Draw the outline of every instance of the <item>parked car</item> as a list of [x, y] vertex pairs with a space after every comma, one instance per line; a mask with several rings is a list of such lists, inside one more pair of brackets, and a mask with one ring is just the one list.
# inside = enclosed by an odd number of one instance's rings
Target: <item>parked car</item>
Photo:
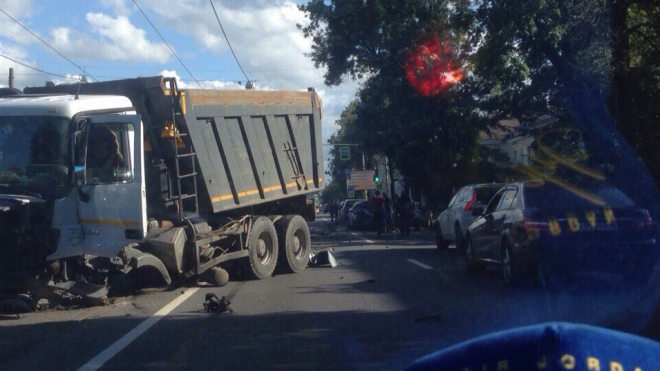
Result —
[[501, 183], [493, 183], [491, 184], [473, 184], [465, 186], [457, 191], [450, 201], [446, 209], [440, 213], [437, 219], [436, 228], [436, 244], [438, 249], [448, 249], [451, 243], [455, 243], [454, 246], [459, 252], [463, 253], [465, 249], [465, 235], [467, 228], [475, 220], [476, 216], [471, 215], [474, 207], [483, 206], [487, 204], [496, 192], [500, 190], [505, 184]]
[[358, 201], [351, 207], [348, 213], [348, 225], [349, 229], [359, 230], [364, 229], [371, 229], [373, 222], [373, 215], [369, 201]]
[[341, 223], [348, 222], [348, 215], [349, 209], [357, 202], [362, 201], [364, 200], [358, 199], [347, 199], [341, 202], [338, 213], [339, 222], [340, 221]]
[[648, 277], [658, 256], [658, 226], [649, 215], [648, 211], [638, 206], [620, 190], [608, 184], [592, 184], [562, 187], [549, 182], [529, 181], [506, 185], [491, 199], [486, 208], [476, 206], [472, 213], [479, 215], [467, 229], [465, 265], [469, 271], [479, 271], [487, 264], [500, 264], [504, 281], [509, 284], [517, 281], [526, 273], [538, 273], [543, 282], [554, 285], [564, 283], [577, 273], [623, 274], [626, 279]]

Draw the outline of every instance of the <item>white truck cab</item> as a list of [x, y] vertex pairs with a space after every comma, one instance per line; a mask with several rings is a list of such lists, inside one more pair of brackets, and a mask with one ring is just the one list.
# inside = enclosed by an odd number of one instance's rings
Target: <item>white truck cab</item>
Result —
[[50, 227], [57, 237], [57, 245], [48, 247], [47, 260], [52, 261], [64, 258], [87, 255], [114, 258], [124, 246], [131, 242], [143, 242], [146, 234], [146, 197], [144, 179], [143, 138], [141, 122], [128, 98], [119, 96], [81, 96], [67, 95], [27, 96], [17, 95], [0, 98], [0, 198], [6, 203], [43, 203], [52, 215], [43, 217], [52, 221]]

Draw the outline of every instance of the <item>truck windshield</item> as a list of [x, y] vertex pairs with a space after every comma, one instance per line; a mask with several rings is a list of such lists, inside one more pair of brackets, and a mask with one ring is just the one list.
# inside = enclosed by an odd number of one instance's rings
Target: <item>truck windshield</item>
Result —
[[55, 186], [60, 186], [66, 183], [68, 172], [69, 147], [68, 128], [69, 122], [68, 118], [39, 116], [0, 117], [0, 184]]

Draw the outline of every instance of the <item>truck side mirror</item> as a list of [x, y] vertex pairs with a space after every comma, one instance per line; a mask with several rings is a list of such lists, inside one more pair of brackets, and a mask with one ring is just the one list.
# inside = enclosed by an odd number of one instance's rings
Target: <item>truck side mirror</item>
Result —
[[85, 171], [84, 166], [75, 166], [74, 171], [74, 175], [79, 197], [82, 202], [89, 202], [90, 196], [82, 190], [82, 186], [85, 185]]
[[75, 178], [76, 185], [79, 187], [83, 186], [85, 183], [85, 170], [84, 166], [75, 166], [74, 170]]

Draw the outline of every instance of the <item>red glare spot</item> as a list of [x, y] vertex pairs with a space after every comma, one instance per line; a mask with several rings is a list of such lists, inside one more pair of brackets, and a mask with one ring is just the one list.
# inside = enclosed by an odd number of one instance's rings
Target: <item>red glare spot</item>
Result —
[[464, 74], [461, 68], [456, 66], [455, 56], [449, 47], [444, 45], [436, 36], [421, 43], [412, 50], [406, 59], [404, 66], [405, 73], [410, 84], [423, 96], [433, 96], [438, 94], [450, 85], [459, 81], [463, 78]]

